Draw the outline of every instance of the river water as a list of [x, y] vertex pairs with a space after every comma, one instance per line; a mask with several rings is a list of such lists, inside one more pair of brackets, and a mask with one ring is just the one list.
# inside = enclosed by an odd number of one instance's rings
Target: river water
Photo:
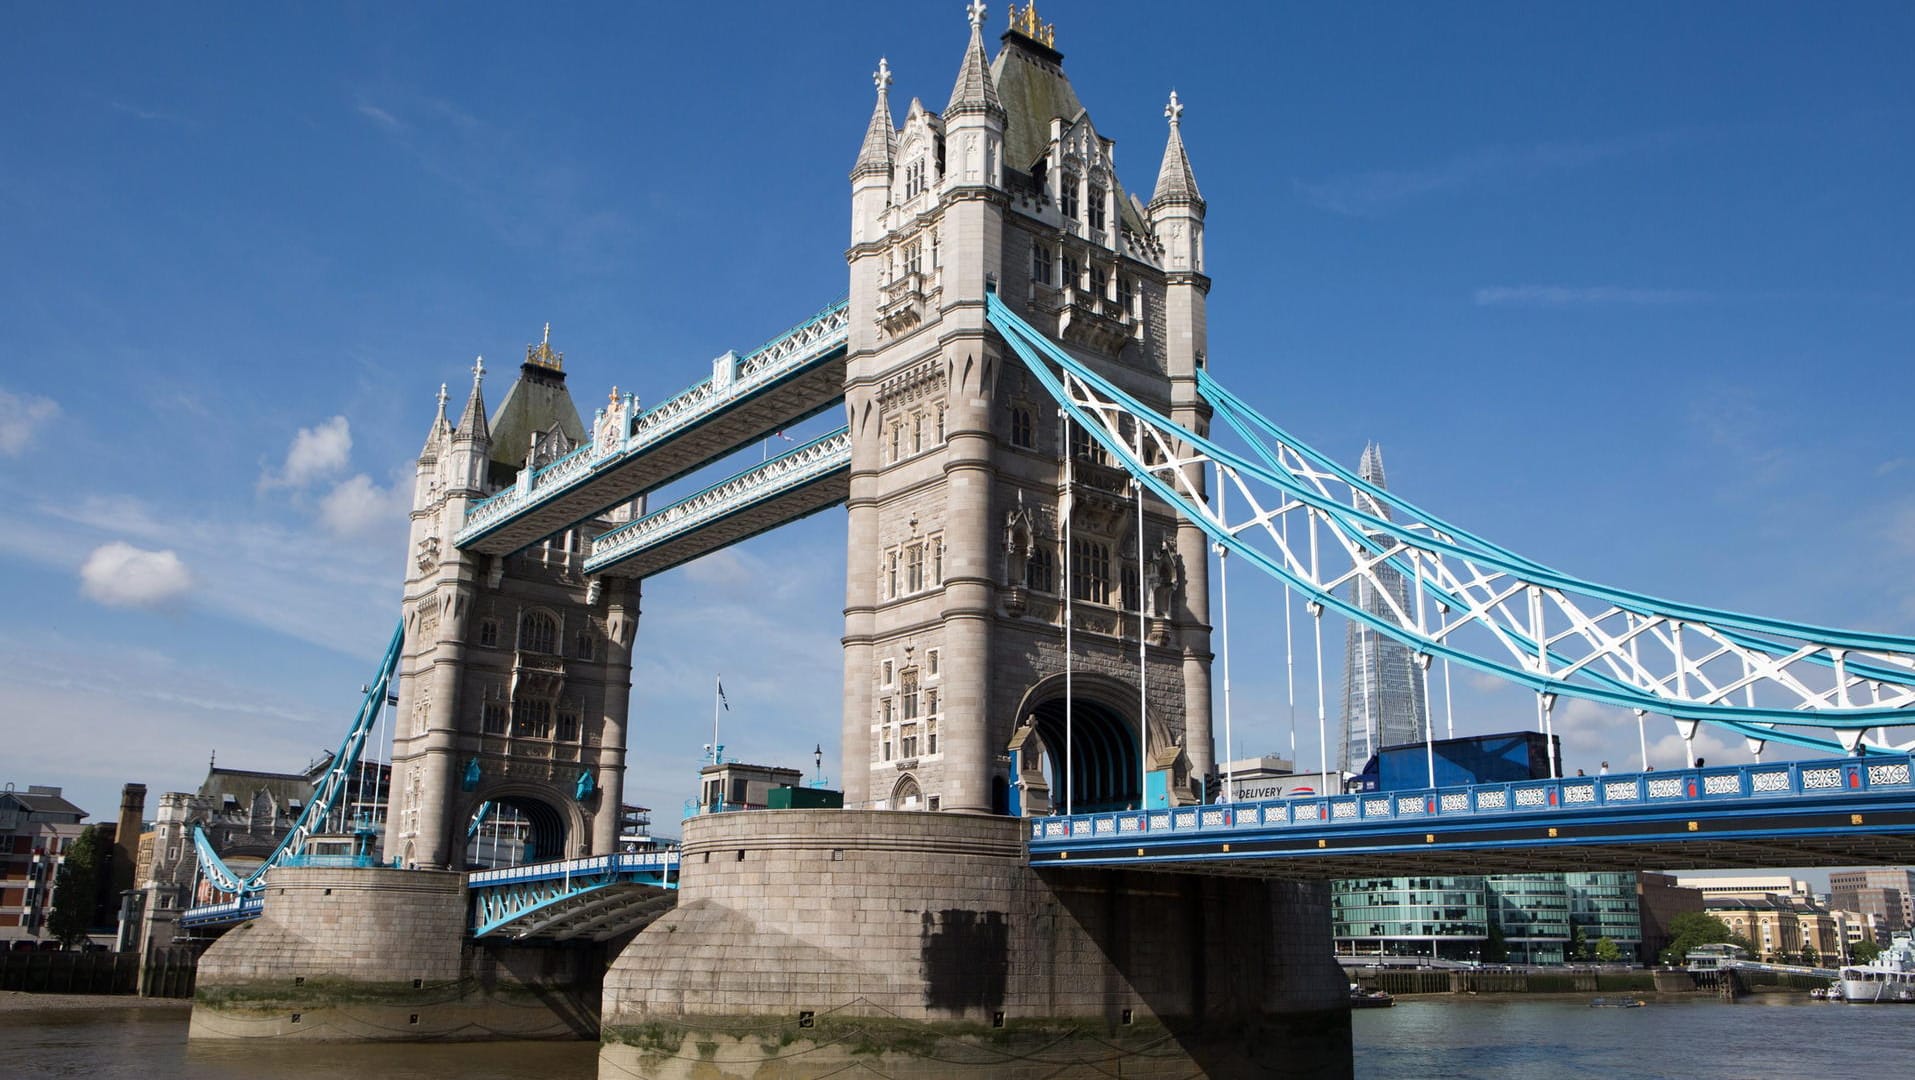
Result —
[[[1354, 1014], [1356, 1076], [1362, 1080], [1510, 1080], [1547, 1077], [1551, 1080], [1890, 1080], [1915, 1074], [1915, 1007], [1860, 1007], [1774, 994], [1727, 1005], [1705, 996], [1653, 999], [1646, 1009], [1592, 1009], [1584, 997], [1482, 996], [1401, 999], [1395, 1007]], [[517, 1080], [596, 1080], [595, 1043], [517, 1043], [412, 1045], [186, 1044], [186, 1009], [106, 1007], [0, 1012], [0, 1077], [160, 1080]]]

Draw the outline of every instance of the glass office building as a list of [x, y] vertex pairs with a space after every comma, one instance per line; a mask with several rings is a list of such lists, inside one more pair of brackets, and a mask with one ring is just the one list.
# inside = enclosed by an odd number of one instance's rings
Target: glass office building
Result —
[[1397, 957], [1430, 957], [1444, 960], [1465, 961], [1480, 959], [1487, 936], [1489, 921], [1486, 879], [1481, 877], [1357, 878], [1332, 883], [1333, 933], [1339, 954]]

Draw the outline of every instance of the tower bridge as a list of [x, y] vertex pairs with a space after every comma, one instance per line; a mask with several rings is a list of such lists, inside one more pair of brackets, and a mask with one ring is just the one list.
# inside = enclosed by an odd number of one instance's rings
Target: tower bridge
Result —
[[[1915, 641], [1706, 609], [1573, 578], [1455, 526], [1311, 449], [1227, 388], [1232, 359], [1208, 356], [1205, 210], [1172, 93], [1162, 160], [1147, 200], [1122, 186], [1113, 151], [1066, 77], [1055, 31], [1025, 6], [987, 54], [983, 4], [973, 1], [955, 83], [941, 112], [914, 98], [897, 126], [885, 61], [850, 176], [849, 293], [753, 352], [720, 354], [710, 378], [647, 409], [627, 390], [582, 419], [548, 334], [491, 411], [480, 363], [455, 423], [444, 390], [417, 462], [401, 626], [338, 759], [349, 769], [389, 694], [397, 704], [384, 849], [347, 867], [300, 861], [300, 838], [244, 876], [202, 846], [207, 877], [231, 900], [194, 918], [242, 921], [206, 955], [195, 1037], [444, 1037], [496, 1018], [509, 989], [565, 999], [549, 1023], [512, 1013], [515, 1032], [574, 1032], [607, 962], [600, 1027], [607, 1075], [819, 1075], [877, 1060], [889, 1076], [1257, 1073], [1306, 1061], [1326, 1076], [1349, 1072], [1347, 998], [1330, 950], [1327, 876], [1379, 868], [1614, 863], [1915, 860], [1909, 751], [1890, 736], [1915, 706]], [[1234, 563], [1296, 592], [1319, 650], [1325, 616], [1408, 649], [1403, 697], [1429, 702], [1431, 676], [1456, 664], [1524, 686], [1547, 733], [1563, 694], [1772, 742], [1821, 749], [1830, 762], [1215, 806], [1202, 781], [1214, 766], [1212, 659], [1228, 659], [1226, 606], [1213, 624], [1210, 575]], [[841, 744], [847, 810], [720, 814], [690, 820], [672, 859], [616, 852], [642, 581], [706, 553], [841, 504], [846, 527]], [[659, 508], [655, 493], [774, 433], [840, 407], [843, 426]], [[486, 805], [515, 808], [529, 824], [530, 865], [463, 874], [468, 826]], [[298, 837], [332, 810], [315, 797]]]

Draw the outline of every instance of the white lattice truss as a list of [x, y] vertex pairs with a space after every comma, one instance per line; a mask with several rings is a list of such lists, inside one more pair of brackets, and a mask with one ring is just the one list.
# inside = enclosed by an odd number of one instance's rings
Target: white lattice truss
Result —
[[[989, 320], [1062, 409], [1153, 495], [1204, 529], [1216, 546], [1300, 590], [1314, 617], [1330, 609], [1411, 646], [1426, 677], [1432, 658], [1447, 658], [1530, 687], [1548, 709], [1558, 693], [1674, 718], [1687, 736], [1701, 721], [1724, 726], [1751, 738], [1810, 746], [1854, 750], [1868, 729], [1915, 724], [1915, 639], [1821, 628], [1664, 601], [1574, 579], [1447, 525], [1386, 490], [1375, 487], [1275, 427], [1201, 370], [1198, 387], [1219, 416], [1252, 446], [1253, 461], [1177, 424], [1105, 379], [1026, 323], [993, 295], [989, 300]], [[1366, 579], [1385, 610], [1379, 615], [1351, 603], [1355, 582]], [[1378, 578], [1385, 565], [1413, 584], [1405, 605]], [[1885, 746], [1885, 730], [1870, 745]]]

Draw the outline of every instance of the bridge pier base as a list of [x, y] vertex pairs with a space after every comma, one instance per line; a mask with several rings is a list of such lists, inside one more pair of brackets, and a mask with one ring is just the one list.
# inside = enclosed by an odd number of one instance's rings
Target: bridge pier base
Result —
[[434, 1041], [520, 1039], [595, 1038], [605, 948], [593, 942], [579, 947], [495, 945], [471, 941], [466, 935], [468, 898], [464, 874], [445, 871], [282, 867], [270, 873], [261, 917], [230, 929], [200, 957], [189, 1037], [198, 1040], [267, 1038], [319, 1041]]
[[1332, 956], [1327, 888], [1230, 878], [1101, 870], [1032, 871], [1023, 858], [1023, 822], [1005, 818], [905, 812], [773, 811], [704, 816], [686, 822], [678, 907], [645, 929], [618, 957], [606, 979], [600, 1076], [667, 1078], [875, 1076], [899, 1077], [1350, 1076], [1348, 988]]

